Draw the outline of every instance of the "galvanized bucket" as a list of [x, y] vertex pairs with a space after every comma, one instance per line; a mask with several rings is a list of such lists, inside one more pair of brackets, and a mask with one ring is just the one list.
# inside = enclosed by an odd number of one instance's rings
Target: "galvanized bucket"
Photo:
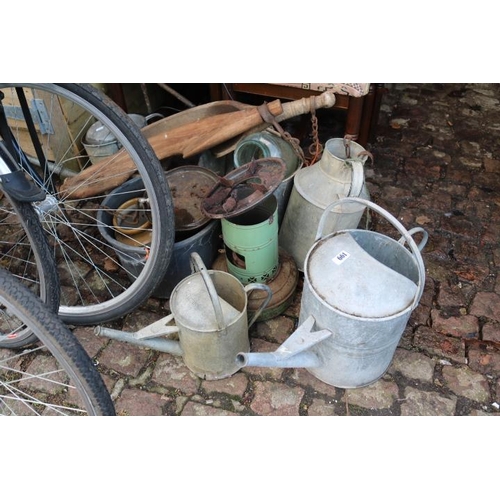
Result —
[[[129, 227], [124, 225], [115, 214], [117, 210], [144, 196], [144, 186], [141, 178], [137, 177], [129, 180], [111, 192], [104, 200], [97, 214], [98, 226], [101, 235], [114, 249], [121, 264], [132, 282], [139, 276], [143, 269], [148, 255], [147, 249], [151, 236], [147, 221], [138, 228]], [[221, 227], [220, 221], [201, 217], [201, 214], [196, 215], [194, 208], [186, 211], [187, 205], [178, 204], [183, 209], [182, 213], [188, 213], [185, 226], [180, 231], [176, 230], [174, 246], [168, 269], [159, 284], [152, 293], [152, 297], [163, 298], [169, 298], [173, 289], [180, 281], [191, 273], [190, 254], [196, 251], [207, 265], [211, 266], [217, 255], [220, 243]], [[207, 178], [200, 176], [200, 185], [204, 185]], [[181, 215], [179, 217], [175, 224], [180, 225]], [[120, 232], [116, 229], [120, 221]], [[191, 196], [192, 201], [197, 197]], [[133, 204], [129, 206], [133, 210]]]
[[[257, 283], [243, 286], [236, 277], [221, 271], [207, 270], [203, 262], [197, 253], [192, 253], [191, 256], [194, 273], [183, 280], [173, 290], [170, 300], [170, 308], [172, 312], [172, 318], [178, 328], [179, 338], [185, 364], [194, 374], [203, 379], [214, 380], [229, 377], [242, 367], [237, 362], [237, 354], [241, 351], [249, 351], [249, 341], [248, 330], [271, 299], [271, 292], [266, 285]], [[267, 296], [263, 301], [260, 308], [254, 313], [251, 319], [247, 318], [248, 295], [255, 290], [267, 290]]]
[[[322, 238], [325, 216], [320, 219], [315, 242], [306, 256], [304, 270], [304, 280], [299, 323], [304, 323], [311, 315], [315, 320], [314, 330], [329, 330], [334, 334], [311, 348], [321, 361], [318, 366], [307, 370], [325, 383], [341, 388], [355, 388], [371, 384], [382, 376], [390, 365], [395, 351], [412, 312], [419, 303], [425, 285], [425, 270], [420, 251], [427, 241], [427, 234], [422, 228], [415, 228], [409, 232], [389, 213], [374, 203], [360, 198], [345, 198], [327, 206], [325, 215], [335, 206], [342, 203], [357, 203], [365, 205], [385, 217], [403, 235], [399, 241], [375, 232], [356, 229], [337, 231]], [[411, 235], [419, 230], [425, 234], [422, 241], [418, 247]], [[405, 248], [404, 243], [409, 245], [411, 252]]]

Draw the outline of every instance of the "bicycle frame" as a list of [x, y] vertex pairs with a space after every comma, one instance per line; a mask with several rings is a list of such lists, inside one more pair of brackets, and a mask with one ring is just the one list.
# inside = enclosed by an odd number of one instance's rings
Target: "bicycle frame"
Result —
[[[43, 185], [43, 181], [34, 169], [14, 137], [7, 122], [7, 118], [3, 104], [4, 93], [0, 91], [0, 136], [3, 140], [0, 140], [0, 181], [4, 189], [17, 200], [32, 202], [45, 200], [45, 192], [40, 189], [32, 180], [28, 180], [24, 174], [24, 170], [28, 172], [32, 178], [36, 179], [39, 185]], [[30, 136], [36, 151], [40, 165], [46, 165], [45, 158], [38, 139], [32, 117], [24, 94], [20, 88], [16, 89], [23, 115], [27, 124]], [[19, 163], [15, 161], [15, 157], [19, 158]]]

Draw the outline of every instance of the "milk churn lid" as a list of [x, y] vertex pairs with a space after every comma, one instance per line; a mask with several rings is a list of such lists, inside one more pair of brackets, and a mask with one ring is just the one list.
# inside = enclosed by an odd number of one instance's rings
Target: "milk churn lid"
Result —
[[174, 208], [175, 226], [175, 231], [190, 231], [199, 228], [207, 223], [210, 219], [201, 211], [201, 205], [207, 194], [211, 191], [218, 181], [219, 177], [213, 172], [206, 168], [193, 165], [188, 165], [175, 168], [166, 172], [166, 178], [172, 195]]
[[284, 178], [286, 170], [286, 166], [283, 160], [279, 158], [263, 158], [254, 160], [232, 171], [224, 177], [220, 178], [219, 181], [203, 201], [202, 210], [207, 217], [217, 219], [233, 217], [249, 210], [273, 193]]
[[[114, 142], [118, 142], [115, 137], [105, 125], [103, 125], [100, 121], [96, 121], [93, 125], [90, 126], [85, 136], [85, 143], [89, 145], [102, 145]], [[146, 119], [142, 115], [134, 114], [127, 115], [132, 119], [139, 128], [142, 128], [146, 123]]]
[[[311, 287], [317, 295], [331, 307], [341, 312], [361, 318], [382, 318], [394, 315], [411, 306], [417, 291], [417, 285], [411, 280], [374, 257], [368, 251], [376, 255], [370, 248], [370, 231], [354, 230], [334, 233], [316, 242], [311, 248], [306, 258], [305, 271]], [[403, 246], [388, 237], [387, 240], [394, 242], [394, 248], [389, 248], [385, 243], [385, 251], [396, 251], [406, 252]], [[363, 236], [355, 240], [358, 233]]]
[[111, 133], [107, 127], [103, 125], [100, 121], [96, 121], [88, 130], [85, 137], [85, 143], [91, 145], [101, 145], [116, 141], [115, 136]]

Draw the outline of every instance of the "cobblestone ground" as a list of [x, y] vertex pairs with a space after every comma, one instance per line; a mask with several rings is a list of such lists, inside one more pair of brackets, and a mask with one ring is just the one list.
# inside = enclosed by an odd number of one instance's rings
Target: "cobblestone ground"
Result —
[[[90, 327], [75, 329], [76, 334], [96, 361], [114, 400], [118, 415], [247, 415], [316, 416], [321, 415], [490, 416], [499, 415], [500, 391], [500, 277], [500, 86], [496, 84], [391, 84], [383, 98], [378, 129], [367, 149], [374, 155], [374, 163], [367, 166], [366, 175], [372, 200], [398, 218], [406, 228], [420, 226], [428, 230], [429, 240], [422, 253], [426, 268], [426, 285], [420, 304], [413, 312], [388, 370], [379, 380], [367, 387], [345, 390], [323, 383], [304, 369], [244, 368], [231, 377], [217, 381], [205, 381], [194, 376], [179, 357], [96, 336]], [[258, 322], [250, 329], [251, 351], [273, 351], [295, 330], [300, 307], [301, 280], [294, 303], [284, 314], [265, 322]], [[111, 326], [128, 331], [135, 331], [168, 314], [168, 302], [151, 298], [143, 307]], [[372, 229], [383, 231], [385, 225], [374, 217]]]

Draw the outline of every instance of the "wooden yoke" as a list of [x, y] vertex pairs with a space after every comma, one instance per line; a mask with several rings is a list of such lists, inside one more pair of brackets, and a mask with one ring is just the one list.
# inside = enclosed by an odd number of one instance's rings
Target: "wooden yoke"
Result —
[[[257, 107], [251, 107], [242, 110], [226, 113], [197, 120], [162, 132], [147, 138], [159, 160], [172, 156], [181, 155], [186, 158], [205, 151], [254, 128], [265, 123]], [[124, 183], [136, 170], [135, 164], [126, 151], [122, 149], [115, 154], [87, 168], [75, 176], [65, 179], [60, 190], [60, 194], [70, 199], [77, 199], [96, 195], [117, 187]], [[312, 105], [316, 108], [323, 107], [331, 107], [335, 102], [335, 96], [331, 93], [325, 93], [315, 97], [313, 102], [309, 98], [282, 104], [278, 99], [267, 104], [267, 109], [279, 122], [291, 117], [310, 112]]]

